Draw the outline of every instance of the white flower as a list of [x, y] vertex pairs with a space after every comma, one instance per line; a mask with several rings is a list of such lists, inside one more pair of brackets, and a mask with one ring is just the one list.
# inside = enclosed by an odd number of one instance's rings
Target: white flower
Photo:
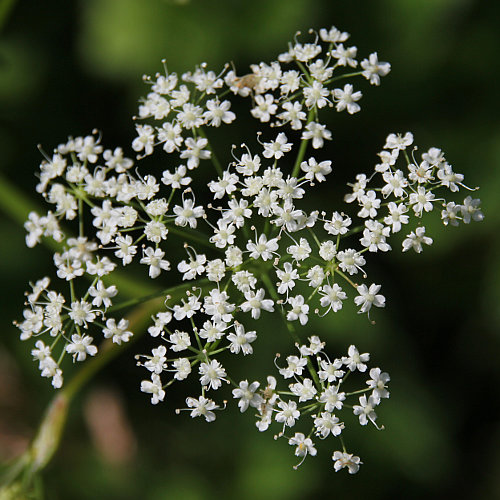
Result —
[[261, 309], [270, 312], [274, 312], [274, 304], [273, 300], [269, 299], [264, 299], [265, 293], [264, 289], [260, 288], [256, 293], [252, 290], [247, 290], [244, 294], [246, 301], [240, 305], [242, 311], [245, 312], [251, 311], [252, 319], [260, 319]]
[[318, 55], [321, 51], [321, 46], [317, 44], [313, 43], [307, 43], [303, 45], [297, 42], [293, 48], [293, 52], [298, 61], [305, 62], [312, 59]]
[[112, 338], [113, 343], [115, 343], [119, 345], [123, 342], [128, 342], [133, 333], [127, 330], [129, 323], [127, 319], [121, 319], [117, 325], [114, 318], [109, 318], [106, 323], [106, 328], [103, 329], [103, 333], [105, 338]]
[[191, 365], [188, 359], [184, 358], [179, 358], [172, 363], [176, 371], [174, 378], [179, 381], [187, 378], [191, 372]]
[[318, 164], [315, 158], [311, 156], [307, 162], [303, 161], [300, 166], [303, 171], [306, 172], [305, 178], [311, 181], [315, 178], [318, 182], [322, 182], [326, 180], [325, 176], [332, 172], [331, 166], [332, 162], [328, 160], [323, 161]]
[[322, 83], [316, 80], [314, 80], [311, 86], [304, 87], [303, 91], [305, 99], [305, 103], [308, 108], [312, 108], [314, 105], [318, 108], [322, 108], [326, 106], [330, 102], [326, 98], [329, 94], [329, 90], [323, 87]]
[[390, 151], [386, 151], [384, 150], [376, 154], [380, 157], [381, 162], [375, 166], [375, 171], [381, 173], [388, 171], [395, 163], [399, 155], [399, 149], [393, 149]]
[[225, 194], [229, 195], [236, 190], [237, 186], [236, 185], [238, 181], [238, 177], [236, 174], [225, 171], [222, 178], [218, 178], [218, 181], [211, 181], [208, 185], [209, 189], [214, 193], [214, 199], [218, 199], [222, 198]]
[[190, 280], [194, 279], [197, 275], [201, 275], [205, 270], [206, 256], [203, 254], [196, 254], [195, 256], [190, 258], [189, 263], [184, 260], [179, 263], [177, 268], [179, 272], [183, 273], [183, 280]]
[[301, 295], [296, 295], [298, 296], [288, 298], [287, 303], [291, 305], [291, 310], [288, 311], [287, 316], [287, 320], [292, 321], [299, 320], [301, 325], [305, 325], [308, 321], [309, 305], [305, 304], [305, 298]]
[[185, 318], [192, 318], [201, 307], [201, 303], [196, 295], [190, 295], [187, 302], [183, 298], [181, 300], [182, 305], [176, 304], [173, 308], [174, 314], [174, 318], [179, 321], [183, 320]]
[[332, 262], [335, 257], [337, 253], [337, 249], [336, 245], [333, 241], [329, 240], [326, 240], [320, 244], [319, 252], [318, 252], [321, 258], [327, 262]]
[[441, 216], [443, 223], [445, 226], [449, 224], [453, 226], [458, 226], [461, 219], [458, 215], [461, 209], [461, 205], [457, 205], [453, 202], [448, 202], [444, 208], [441, 212]]
[[160, 248], [154, 249], [151, 247], [146, 247], [143, 252], [143, 259], [142, 257], [139, 263], [149, 265], [149, 276], [154, 279], [158, 277], [161, 273], [161, 270], [170, 270], [170, 264], [167, 260], [163, 259], [165, 253]]
[[295, 446], [296, 446], [295, 453], [296, 456], [305, 456], [308, 454], [312, 456], [316, 455], [317, 451], [314, 446], [314, 444], [310, 438], [306, 438], [303, 433], [295, 433], [294, 437], [289, 439], [289, 444]]
[[225, 251], [225, 262], [227, 266], [233, 269], [238, 268], [243, 262], [243, 251], [239, 247], [235, 246], [230, 246]]
[[393, 149], [404, 150], [413, 143], [413, 133], [408, 132], [403, 136], [400, 134], [389, 134], [386, 139], [386, 143], [383, 147], [389, 149]]
[[404, 176], [402, 170], [396, 170], [395, 172], [387, 171], [382, 174], [384, 180], [386, 184], [382, 189], [382, 194], [386, 199], [392, 192], [397, 198], [402, 198], [405, 194], [404, 188], [408, 185], [408, 181]]
[[182, 106], [182, 110], [177, 114], [177, 118], [179, 122], [184, 128], [189, 129], [197, 128], [203, 125], [204, 121], [202, 117], [203, 111], [201, 107], [194, 105], [190, 103], [186, 103]]
[[227, 324], [222, 321], [208, 321], [208, 320], [203, 323], [203, 327], [198, 331], [198, 336], [203, 339], [205, 339], [209, 342], [213, 342], [223, 337], [224, 332], [227, 328]]
[[[410, 171], [409, 178], [412, 181], [420, 184], [424, 184], [434, 179], [432, 175], [433, 169], [431, 164], [426, 161], [422, 161], [419, 165], [411, 164], [408, 165], [408, 170]], [[459, 187], [454, 184], [454, 181], [462, 182], [463, 176], [457, 177], [451, 170], [451, 165], [445, 164], [438, 172], [438, 177], [443, 181], [442, 184], [448, 186], [453, 191], [457, 191]]]
[[172, 345], [171, 349], [175, 352], [179, 352], [187, 349], [191, 345], [191, 341], [188, 333], [183, 331], [176, 331], [169, 335], [169, 341]]
[[187, 397], [186, 402], [188, 407], [193, 409], [190, 414], [192, 418], [199, 416], [204, 416], [206, 421], [210, 422], [214, 421], [216, 417], [214, 412], [210, 411], [220, 407], [212, 400], [201, 396], [197, 399], [191, 397]]
[[376, 197], [376, 193], [372, 189], [365, 194], [361, 194], [359, 197], [359, 203], [362, 208], [357, 214], [359, 217], [368, 218], [366, 217], [375, 218], [377, 215], [377, 211], [380, 207], [381, 200]]
[[299, 280], [299, 276], [297, 270], [292, 267], [291, 263], [287, 262], [284, 265], [284, 270], [277, 269], [276, 272], [277, 277], [282, 281], [277, 283], [276, 283], [278, 294], [284, 294], [293, 289], [295, 285], [295, 280]]
[[[306, 120], [307, 117], [305, 112], [301, 110], [303, 109], [299, 102], [285, 102], [282, 106], [284, 111], [278, 115], [278, 118], [282, 120], [283, 124], [290, 123], [291, 128], [294, 130], [299, 130], [303, 127], [302, 122]], [[282, 89], [286, 88], [282, 85]]]
[[417, 186], [417, 193], [414, 192], [410, 194], [409, 202], [417, 216], [421, 216], [423, 209], [425, 212], [429, 212], [433, 210], [433, 206], [432, 203], [435, 199], [435, 195], [430, 191], [426, 191], [423, 186]]
[[234, 223], [237, 228], [243, 227], [245, 222], [245, 218], [250, 218], [252, 214], [252, 210], [248, 208], [248, 201], [244, 199], [238, 200], [234, 198], [228, 202], [228, 208], [223, 211], [224, 215], [224, 219], [231, 223]]
[[97, 257], [96, 263], [89, 260], [86, 261], [87, 273], [91, 275], [96, 275], [100, 277], [104, 276], [112, 272], [116, 266], [116, 264], [112, 262], [109, 258], [105, 256], [106, 257]]
[[251, 110], [251, 114], [262, 122], [269, 122], [271, 115], [275, 114], [278, 106], [274, 102], [274, 98], [272, 94], [266, 94], [265, 96], [257, 95], [255, 98], [255, 102], [256, 106]]
[[211, 151], [204, 149], [208, 144], [208, 140], [204, 138], [194, 139], [190, 137], [185, 140], [186, 149], [181, 152], [180, 157], [182, 159], [187, 159], [187, 168], [191, 170], [196, 168], [199, 164], [199, 160], [208, 159], [211, 157]]
[[178, 205], [174, 206], [173, 210], [177, 217], [175, 218], [174, 223], [178, 226], [184, 227], [189, 224], [191, 228], [197, 228], [197, 218], [203, 217], [205, 213], [203, 206], [195, 206], [195, 202], [194, 199], [183, 199], [183, 206]]
[[299, 397], [299, 402], [307, 401], [313, 399], [317, 392], [316, 388], [315, 388], [311, 379], [305, 378], [303, 382], [299, 382], [290, 385], [290, 389], [295, 395]]
[[341, 410], [343, 406], [343, 401], [345, 400], [346, 396], [344, 392], [339, 393], [337, 387], [327, 387], [321, 394], [318, 400], [319, 402], [325, 404], [325, 411], [331, 412], [336, 409]]
[[415, 232], [412, 231], [402, 243], [403, 248], [403, 252], [407, 251], [412, 248], [418, 253], [422, 253], [422, 244], [431, 245], [433, 242], [432, 238], [425, 236], [425, 227], [421, 226], [416, 228]]
[[162, 178], [161, 180], [164, 185], [170, 186], [174, 189], [179, 189], [190, 184], [192, 179], [190, 177], [186, 177], [186, 166], [182, 165], [176, 168], [173, 174], [168, 170], [163, 171]]
[[165, 346], [162, 345], [152, 350], [152, 356], [148, 358], [146, 362], [144, 363], [144, 367], [153, 373], [161, 374], [163, 370], [167, 367], [167, 362], [166, 364], [167, 359], [165, 355], [167, 351]]
[[342, 309], [342, 301], [346, 299], [347, 296], [340, 286], [334, 282], [333, 286], [328, 285], [324, 285], [319, 291], [321, 296], [320, 303], [322, 307], [328, 307], [327, 311], [324, 314], [328, 313], [332, 309], [334, 313]]
[[133, 240], [130, 235], [122, 236], [123, 235], [117, 236], [114, 242], [118, 248], [115, 252], [115, 256], [121, 259], [124, 266], [130, 264], [137, 252], [137, 246], [133, 245]]
[[83, 300], [79, 301], [72, 302], [71, 306], [71, 310], [69, 313], [70, 318], [74, 321], [76, 325], [87, 327], [87, 322], [93, 322], [96, 316], [95, 312], [91, 310], [91, 304]]
[[462, 214], [463, 222], [466, 224], [470, 223], [471, 220], [479, 222], [483, 220], [484, 216], [479, 207], [480, 199], [472, 199], [471, 196], [467, 196], [464, 200], [463, 205], [460, 206], [461, 216]]
[[391, 68], [390, 63], [386, 62], [379, 62], [377, 52], [370, 54], [369, 59], [364, 59], [360, 64], [363, 69], [362, 75], [369, 80], [370, 84], [375, 85], [380, 85], [380, 77], [386, 76], [390, 72]]
[[253, 349], [250, 344], [258, 337], [255, 331], [245, 332], [244, 325], [237, 323], [235, 325], [235, 333], [231, 333], [227, 335], [227, 339], [231, 342], [230, 347], [230, 351], [233, 353], [238, 354], [241, 350], [244, 355], [251, 354], [253, 353]]
[[329, 30], [322, 28], [319, 33], [322, 40], [326, 42], [337, 43], [341, 42], [345, 42], [350, 36], [350, 34], [346, 32], [342, 32], [333, 25]]
[[228, 302], [229, 297], [227, 292], [221, 292], [217, 289], [212, 289], [204, 298], [204, 311], [207, 315], [211, 316], [213, 321], [219, 322], [217, 321], [229, 322], [233, 319], [231, 313], [235, 310], [235, 305]]
[[224, 248], [228, 245], [232, 245], [234, 243], [235, 237], [234, 233], [236, 229], [233, 223], [228, 223], [222, 219], [219, 219], [217, 223], [218, 227], [214, 229], [214, 235], [208, 240], [212, 243], [214, 243], [217, 248]]
[[273, 158], [277, 160], [281, 158], [285, 153], [290, 151], [292, 147], [292, 143], [287, 143], [287, 138], [285, 134], [280, 132], [275, 140], [268, 143], [264, 143], [264, 147], [263, 156], [266, 158]]
[[295, 421], [300, 417], [300, 412], [297, 408], [297, 403], [291, 400], [287, 403], [283, 401], [279, 401], [277, 405], [281, 411], [276, 412], [275, 420], [280, 423], [284, 423], [285, 426], [291, 427], [295, 425]]
[[361, 425], [367, 425], [368, 421], [375, 423], [377, 416], [373, 408], [378, 405], [380, 399], [370, 396], [367, 400], [366, 395], [362, 395], [359, 399], [360, 405], [353, 406], [353, 414], [359, 416], [359, 421]]
[[330, 383], [334, 382], [338, 379], [342, 378], [345, 372], [342, 370], [340, 370], [343, 364], [341, 359], [335, 359], [333, 363], [326, 360], [322, 360], [318, 363], [321, 369], [317, 372], [320, 380]]
[[342, 361], [347, 367], [351, 372], [357, 369], [361, 372], [365, 372], [367, 368], [365, 362], [369, 361], [370, 357], [369, 353], [360, 354], [357, 348], [353, 345], [351, 345], [348, 350], [348, 356], [342, 358]]
[[344, 199], [347, 203], [351, 203], [354, 201], [359, 201], [365, 193], [365, 189], [368, 181], [365, 174], [358, 174], [356, 177], [356, 182], [353, 184], [348, 183], [348, 185], [352, 187], [352, 192], [345, 195]]
[[[163, 143], [163, 148], [167, 153], [171, 153], [178, 150], [183, 141], [182, 133], [182, 129], [178, 122], [174, 124], [168, 121], [162, 124], [162, 128], [157, 129], [158, 142]], [[164, 177], [166, 172], [170, 174], [168, 171], [164, 171]], [[165, 184], [168, 185], [166, 181]]]
[[226, 372], [220, 363], [216, 360], [212, 360], [208, 363], [201, 363], [199, 368], [200, 380], [201, 384], [209, 389], [213, 389], [215, 390], [221, 387], [223, 379], [225, 381]]
[[391, 229], [393, 233], [399, 232], [401, 230], [402, 224], [407, 224], [409, 220], [409, 216], [404, 215], [408, 210], [405, 204], [401, 203], [398, 205], [393, 202], [388, 203], [389, 215], [384, 218], [384, 223], [389, 226], [392, 226]]
[[271, 191], [267, 188], [262, 188], [261, 184], [258, 189], [258, 193], [254, 201], [254, 206], [258, 208], [258, 214], [263, 216], [268, 217], [270, 213], [275, 211], [278, 206], [278, 195], [277, 191]]
[[244, 293], [249, 290], [255, 288], [255, 284], [257, 283], [257, 279], [255, 278], [253, 274], [248, 271], [238, 271], [232, 275], [232, 280], [235, 285], [239, 291]]
[[309, 256], [311, 252], [311, 248], [308, 242], [305, 238], [300, 238], [299, 244], [293, 245], [287, 248], [287, 252], [297, 261], [301, 261], [305, 260]]
[[351, 67], [357, 67], [357, 62], [355, 58], [357, 53], [357, 47], [353, 46], [348, 48], [344, 48], [343, 44], [339, 43], [331, 52], [331, 54], [334, 58], [338, 60], [337, 65], [341, 66], [345, 66], [347, 65]]
[[308, 356], [317, 354], [322, 351], [325, 345], [318, 336], [314, 335], [308, 338], [309, 342], [310, 342], [309, 346], [305, 345], [300, 346], [299, 350], [302, 356]]
[[279, 369], [279, 372], [285, 379], [293, 377], [295, 374], [300, 376], [302, 373], [304, 368], [307, 364], [307, 359], [302, 357], [292, 356], [287, 356], [287, 362], [288, 364], [286, 368]]
[[309, 286], [315, 288], [320, 287], [323, 282], [325, 278], [325, 273], [322, 267], [318, 265], [314, 265], [316, 266], [311, 267], [308, 272], [306, 277], [309, 282]]
[[343, 271], [347, 272], [351, 275], [356, 274], [359, 270], [363, 272], [361, 266], [365, 265], [366, 262], [363, 256], [354, 249], [347, 249], [344, 251], [342, 251], [337, 254], [337, 257], [340, 263], [339, 266]]
[[336, 472], [337, 472], [343, 468], [347, 467], [350, 474], [357, 473], [359, 469], [359, 465], [362, 464], [359, 457], [353, 455], [348, 453], [339, 451], [335, 451], [331, 459], [335, 462], [334, 464], [334, 468]]
[[361, 91], [353, 92], [353, 86], [350, 84], [346, 84], [343, 89], [337, 88], [333, 90], [333, 97], [336, 103], [336, 109], [339, 113], [346, 108], [349, 114], [353, 114], [360, 111], [360, 106], [356, 103], [362, 96]]
[[172, 315], [170, 311], [165, 312], [159, 312], [154, 318], [153, 316], [154, 321], [154, 325], [148, 328], [148, 333], [153, 337], [157, 337], [162, 333], [164, 326], [170, 322], [172, 318]]
[[141, 391], [147, 393], [151, 394], [151, 403], [156, 404], [159, 402], [164, 400], [165, 395], [165, 391], [163, 390], [161, 380], [158, 374], [154, 373], [151, 376], [151, 380], [143, 380], [141, 383]]
[[221, 103], [218, 99], [213, 99], [206, 102], [207, 111], [202, 115], [208, 125], [216, 127], [220, 126], [222, 122], [228, 124], [235, 120], [236, 116], [233, 112], [229, 111], [231, 105], [230, 101], [225, 100]]
[[267, 240], [266, 234], [261, 234], [258, 239], [255, 243], [249, 240], [246, 246], [247, 249], [250, 253], [250, 257], [254, 259], [262, 258], [262, 260], [266, 261], [271, 259], [273, 254], [278, 248], [278, 239], [274, 238]]
[[237, 172], [243, 175], [247, 176], [251, 176], [255, 174], [259, 170], [261, 163], [261, 158], [257, 155], [252, 156], [249, 152], [248, 154], [244, 153], [236, 166]]
[[325, 128], [327, 126], [314, 122], [310, 122], [305, 128], [304, 132], [302, 134], [301, 139], [312, 140], [312, 145], [314, 149], [322, 148], [324, 144], [324, 140], [331, 140], [332, 136], [331, 132]]
[[257, 408], [264, 402], [264, 399], [258, 394], [256, 392], [260, 384], [256, 381], [250, 384], [246, 380], [239, 382], [239, 387], [232, 390], [233, 398], [239, 399], [238, 406], [241, 412], [245, 412], [248, 408], [250, 406]]
[[334, 415], [328, 412], [322, 412], [319, 417], [316, 416], [314, 420], [314, 425], [316, 429], [315, 435], [325, 438], [331, 434], [334, 436], [338, 436], [342, 431], [344, 427], [344, 423], [339, 423], [339, 419]]
[[386, 242], [386, 238], [390, 236], [390, 227], [384, 227], [380, 222], [369, 219], [365, 223], [366, 227], [363, 232], [363, 236], [360, 240], [360, 242], [363, 246], [367, 247], [370, 252], [376, 252], [379, 250], [386, 252], [390, 250], [391, 246]]
[[154, 243], [159, 243], [167, 238], [168, 230], [166, 226], [162, 222], [156, 221], [151, 221], [146, 224], [144, 229], [144, 233], [147, 239], [148, 240]]
[[[282, 94], [289, 94], [290, 92], [294, 92], [299, 89], [300, 83], [300, 73], [296, 70], [289, 70], [282, 73], [280, 81], [280, 90]], [[287, 105], [292, 103], [288, 102]]]
[[220, 282], [225, 275], [226, 268], [224, 262], [220, 259], [215, 259], [208, 262], [206, 266], [206, 272], [207, 276], [210, 281]]
[[381, 368], [372, 368], [369, 372], [371, 379], [366, 382], [369, 388], [373, 389], [373, 396], [378, 399], [385, 398], [389, 398], [389, 392], [386, 385], [390, 380], [389, 374], [385, 372], [381, 372]]
[[136, 125], [136, 131], [138, 135], [132, 143], [132, 147], [136, 152], [140, 152], [144, 150], [144, 154], [148, 155], [152, 154], [155, 140], [154, 132], [153, 128], [149, 125]]
[[94, 356], [96, 355], [98, 350], [96, 346], [92, 345], [93, 338], [87, 335], [83, 336], [77, 334], [73, 334], [71, 338], [71, 342], [66, 347], [67, 352], [73, 355], [73, 359], [77, 361], [83, 361], [86, 359], [87, 355]]
[[348, 229], [352, 222], [351, 218], [345, 214], [341, 214], [338, 212], [333, 212], [332, 217], [330, 221], [326, 221], [324, 225], [325, 230], [330, 234], [335, 236], [341, 234], [339, 235], [343, 235], [347, 233]]

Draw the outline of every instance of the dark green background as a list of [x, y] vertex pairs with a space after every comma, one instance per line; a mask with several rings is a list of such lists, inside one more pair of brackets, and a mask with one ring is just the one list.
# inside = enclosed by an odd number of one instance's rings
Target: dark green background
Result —
[[[357, 81], [364, 94], [358, 115], [334, 114], [330, 126], [334, 135], [330, 149], [336, 172], [332, 178], [339, 201], [346, 181], [371, 169], [388, 132], [412, 130], [420, 148], [441, 147], [456, 171], [465, 173], [468, 185], [479, 185], [486, 220], [481, 224], [445, 229], [436, 220], [427, 226], [436, 243], [421, 255], [393, 253], [372, 259], [368, 275], [383, 286], [388, 308], [377, 312], [375, 326], [348, 310], [322, 322], [310, 322], [311, 333], [321, 333], [334, 353], [345, 351], [351, 342], [372, 353], [374, 364], [391, 373], [391, 399], [380, 408], [380, 420], [387, 426], [384, 432], [359, 427], [349, 434], [349, 447], [366, 462], [357, 476], [333, 472], [329, 446], [323, 446], [296, 471], [292, 447], [256, 431], [252, 416], [225, 412], [211, 425], [172, 414], [187, 392], [181, 385], [167, 393], [167, 403], [153, 408], [137, 388], [144, 373], [135, 367], [130, 350], [100, 374], [73, 405], [63, 444], [43, 478], [48, 499], [90, 498], [207, 499], [221, 498], [290, 500], [301, 498], [444, 498], [500, 498], [499, 362], [500, 288], [499, 216], [500, 212], [499, 28], [500, 2], [471, 0], [237, 1], [96, 0], [78, 1], [14, 1], [0, 36], [1, 172], [27, 194], [34, 193], [34, 172], [41, 158], [35, 144], [42, 143], [47, 151], [71, 135], [87, 134], [95, 127], [103, 132], [105, 147], [129, 144], [134, 135], [132, 119], [139, 96], [146, 92], [140, 75], [161, 70], [160, 59], [167, 58], [169, 70], [180, 73], [205, 60], [213, 70], [232, 60], [242, 74], [250, 63], [274, 60], [297, 30], [335, 26], [349, 32], [361, 58], [373, 51], [392, 63], [392, 71], [378, 89]], [[0, 346], [0, 460], [12, 453], [11, 441], [31, 436], [53, 390], [42, 380], [10, 321], [21, 316], [23, 293], [29, 281], [43, 276], [51, 266], [50, 253], [43, 248], [25, 249], [23, 228], [4, 215], [0, 220], [2, 295], [2, 322]], [[138, 444], [135, 458], [126, 465], [113, 466], [102, 459], [92, 444], [81, 412], [90, 393], [105, 386], [120, 396]], [[332, 192], [322, 189], [322, 207], [331, 211]], [[273, 371], [268, 357], [261, 357], [262, 371]], [[237, 133], [244, 136], [250, 133], [240, 123]]]

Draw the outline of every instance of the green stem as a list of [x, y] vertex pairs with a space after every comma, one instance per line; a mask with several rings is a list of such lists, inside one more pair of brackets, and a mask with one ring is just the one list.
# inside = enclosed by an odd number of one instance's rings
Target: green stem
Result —
[[[294, 166], [292, 173], [292, 177], [297, 177], [300, 171], [300, 166], [304, 158], [308, 143], [310, 139], [302, 139], [297, 157]], [[314, 114], [314, 107], [308, 113], [307, 121], [306, 125], [312, 121]]]
[[[36, 473], [40, 472], [50, 461], [59, 446], [65, 425], [69, 406], [72, 400], [77, 393], [97, 372], [125, 349], [131, 342], [120, 346], [113, 343], [110, 338], [102, 343], [99, 354], [87, 362], [82, 368], [51, 401], [42, 420], [36, 435], [27, 451], [15, 461], [4, 477], [2, 483], [0, 491], [0, 498], [2, 497], [2, 493], [8, 491], [8, 487], [22, 475], [24, 484], [29, 488], [33, 483]], [[136, 331], [133, 340], [137, 340], [143, 333], [151, 315], [157, 311], [163, 303], [163, 298], [159, 297], [138, 307], [128, 315], [130, 329]]]
[[215, 152], [212, 147], [209, 140], [204, 131], [202, 128], [198, 128], [199, 135], [208, 140], [208, 148], [211, 152], [211, 159], [214, 166], [217, 172], [222, 179], [223, 174], [223, 170], [222, 166], [215, 153]]
[[325, 86], [328, 85], [333, 82], [346, 78], [362, 75], [362, 72], [351, 72], [353, 73], [348, 73], [331, 78], [324, 83]]
[[195, 232], [188, 229], [181, 229], [175, 226], [168, 225], [169, 233], [175, 234], [181, 236], [181, 237], [213, 250], [218, 250], [223, 252], [223, 250], [215, 248], [209, 241], [209, 236], [207, 235], [199, 236], [200, 232]]

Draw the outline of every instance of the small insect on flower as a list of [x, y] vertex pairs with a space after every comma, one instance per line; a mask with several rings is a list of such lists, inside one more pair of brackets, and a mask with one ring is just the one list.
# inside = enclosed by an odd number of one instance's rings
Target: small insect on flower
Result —
[[250, 90], [254, 90], [259, 83], [261, 77], [253, 73], [249, 73], [240, 77], [234, 77], [234, 84], [237, 88], [241, 90], [246, 88]]

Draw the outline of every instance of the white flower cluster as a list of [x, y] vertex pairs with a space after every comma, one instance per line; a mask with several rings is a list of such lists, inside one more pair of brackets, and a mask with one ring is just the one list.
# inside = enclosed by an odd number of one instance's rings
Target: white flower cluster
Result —
[[[370, 378], [366, 382], [367, 387], [352, 391], [348, 390], [344, 384], [351, 372], [365, 373], [368, 369], [367, 363], [371, 356], [367, 353], [360, 354], [354, 344], [349, 347], [347, 355], [332, 361], [325, 352], [325, 344], [316, 336], [311, 336], [308, 345], [298, 345], [298, 355], [291, 355], [286, 357], [286, 366], [279, 368], [280, 375], [286, 380], [292, 380], [287, 390], [278, 390], [276, 378], [272, 376], [267, 376], [267, 386], [261, 390], [259, 382], [249, 384], [247, 380], [241, 381], [238, 387], [232, 391], [242, 413], [251, 406], [258, 411], [257, 427], [261, 431], [266, 431], [274, 421], [283, 427], [275, 438], [286, 437], [290, 445], [295, 446], [295, 456], [302, 457], [301, 464], [307, 455], [313, 456], [317, 454], [312, 435], [322, 440], [330, 436], [339, 437], [343, 451], [334, 451], [332, 458], [335, 462], [334, 467], [336, 471], [346, 467], [351, 474], [359, 471], [360, 458], [346, 452], [342, 435], [345, 425], [338, 416], [343, 409], [350, 408], [358, 416], [360, 424], [364, 426], [370, 422], [379, 430], [384, 429], [376, 424], [377, 415], [375, 410], [384, 398], [389, 398], [387, 384], [390, 380], [390, 376], [379, 368], [370, 368], [369, 373]], [[286, 436], [287, 429], [295, 426], [299, 420], [309, 422], [307, 433], [295, 432], [293, 436]], [[350, 397], [358, 398], [359, 404], [353, 405], [348, 403]]]
[[[431, 148], [418, 163], [407, 151], [414, 137], [389, 134], [373, 176], [358, 175], [344, 201], [358, 204], [363, 226], [352, 228], [352, 218], [340, 208], [328, 214], [320, 210], [307, 211], [300, 207], [317, 183], [326, 182], [334, 168], [330, 160], [318, 160], [315, 155], [333, 136], [320, 121], [320, 113], [330, 106], [356, 113], [361, 92], [354, 92], [351, 83], [335, 89], [335, 81], [361, 75], [377, 86], [391, 68], [374, 53], [360, 63], [362, 72], [335, 74], [344, 67], [356, 68], [356, 47], [344, 47], [349, 35], [333, 28], [321, 30], [312, 43], [295, 43], [274, 62], [251, 66], [252, 73], [239, 78], [228, 66], [219, 76], [202, 65], [180, 78], [174, 73], [144, 78], [152, 89], [139, 108], [137, 135], [132, 144], [138, 162], [157, 151], [168, 154], [168, 169], [141, 175], [120, 148], [104, 150], [98, 134], [68, 140], [42, 161], [37, 189], [54, 208], [42, 216], [32, 211], [26, 224], [26, 244], [32, 248], [44, 237], [52, 237], [62, 248], [53, 255], [58, 279], [67, 286], [67, 296], [49, 288], [48, 277], [34, 284], [20, 327], [22, 340], [37, 338], [33, 355], [44, 376], [51, 377], [56, 388], [62, 386], [62, 361], [67, 352], [76, 362], [98, 353], [94, 342], [98, 333], [118, 344], [129, 341], [128, 320], [110, 316], [118, 290], [112, 273], [128, 265], [144, 270], [149, 278], [188, 291], [164, 296], [165, 307], [154, 315], [148, 332], [159, 341], [149, 354], [137, 355], [138, 363], [150, 373], [140, 386], [154, 404], [164, 400], [166, 387], [191, 375], [199, 378], [201, 395], [185, 400], [190, 414], [212, 421], [220, 404], [206, 396], [232, 381], [223, 365], [225, 355], [250, 356], [264, 332], [255, 321], [267, 312], [281, 316], [296, 343], [301, 341], [294, 325], [306, 326], [312, 313], [321, 317], [341, 310], [345, 301], [352, 299], [361, 314], [385, 306], [385, 297], [379, 293], [381, 286], [366, 279], [367, 253], [390, 250], [389, 238], [414, 216], [417, 221], [438, 202], [442, 204], [445, 225], [483, 219], [477, 201], [467, 197], [462, 206], [436, 198], [435, 189], [444, 187], [455, 193], [462, 185], [463, 176], [454, 173], [438, 148]], [[367, 369], [353, 345], [348, 356], [330, 362], [316, 336], [309, 347], [300, 347], [300, 356], [290, 356], [280, 374], [297, 381], [289, 390], [314, 413], [314, 432], [321, 437], [340, 434], [343, 426], [332, 412], [343, 407], [339, 394], [347, 372]], [[232, 160], [223, 166], [207, 136], [206, 129], [232, 123], [236, 117], [226, 96], [252, 98], [251, 117], [284, 131], [259, 131], [254, 152], [246, 144], [231, 147]], [[283, 401], [271, 378], [269, 388], [259, 392], [257, 383], [242, 382], [232, 391], [242, 411], [253, 405], [260, 413], [259, 429], [263, 430], [273, 419], [291, 428], [300, 412], [293, 401]], [[386, 396], [387, 375], [371, 369], [370, 396], [362, 395], [354, 411], [363, 425], [375, 419], [374, 407]], [[433, 242], [420, 224], [403, 240], [403, 251]], [[299, 457], [316, 454], [311, 438], [299, 433], [289, 439]], [[344, 452], [334, 452], [335, 470], [344, 467], [355, 473], [360, 460]], [[213, 165], [217, 176], [207, 183], [196, 173], [199, 168]], [[385, 185], [369, 189], [369, 185], [378, 173]], [[400, 157], [405, 161], [408, 174], [396, 167]], [[358, 246], [350, 237], [362, 231]], [[301, 377], [306, 368], [313, 378]], [[38, 338], [44, 334], [50, 345]]]
[[[364, 220], [363, 232], [359, 243], [369, 252], [388, 251], [392, 248], [387, 240], [391, 235], [400, 231], [404, 225], [409, 224], [411, 216], [421, 220], [423, 214], [433, 211], [436, 205], [441, 207], [442, 224], [458, 226], [460, 220], [466, 224], [472, 221], [482, 221], [484, 217], [479, 207], [480, 200], [467, 196], [461, 205], [436, 196], [437, 189], [443, 188], [452, 193], [458, 192], [461, 187], [470, 191], [474, 191], [463, 184], [464, 176], [454, 172], [451, 165], [447, 162], [441, 149], [433, 147], [421, 155], [420, 160], [415, 158], [416, 146], [410, 149], [413, 143], [413, 135], [408, 131], [405, 135], [391, 134], [387, 137], [384, 149], [378, 155], [381, 161], [375, 165], [374, 172], [369, 178], [364, 174], [358, 174], [354, 183], [350, 185], [353, 191], [345, 196], [346, 203], [358, 203], [359, 209], [357, 216]], [[432, 245], [433, 239], [425, 235], [425, 227], [419, 222], [418, 227], [407, 235], [402, 244], [402, 251], [414, 250], [418, 253], [422, 252], [422, 244]], [[383, 186], [370, 188], [372, 180], [381, 178]], [[400, 162], [405, 165], [401, 168], [397, 168]]]

